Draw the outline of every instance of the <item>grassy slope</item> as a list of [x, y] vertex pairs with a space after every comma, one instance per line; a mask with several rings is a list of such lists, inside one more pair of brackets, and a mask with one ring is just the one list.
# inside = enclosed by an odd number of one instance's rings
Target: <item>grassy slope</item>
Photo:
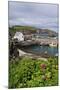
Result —
[[27, 31], [28, 30], [35, 31], [36, 29], [36, 28], [28, 26], [14, 26], [10, 28], [9, 29], [9, 30], [13, 30], [13, 32], [26, 30]]

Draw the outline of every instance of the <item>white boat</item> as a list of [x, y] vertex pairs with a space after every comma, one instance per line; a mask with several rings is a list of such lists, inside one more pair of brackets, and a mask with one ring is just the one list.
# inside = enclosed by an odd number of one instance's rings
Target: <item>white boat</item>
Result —
[[52, 43], [49, 44], [49, 46], [56, 47], [57, 45], [57, 44], [52, 42]]
[[58, 56], [58, 53], [56, 53], [55, 56]]

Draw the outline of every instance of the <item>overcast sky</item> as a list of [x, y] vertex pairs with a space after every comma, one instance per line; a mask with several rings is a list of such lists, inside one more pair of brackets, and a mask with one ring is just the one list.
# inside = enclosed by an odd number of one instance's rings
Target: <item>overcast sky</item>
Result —
[[50, 29], [56, 31], [58, 31], [58, 17], [59, 19], [58, 14], [58, 5], [54, 4], [45, 4], [31, 3], [17, 2], [13, 1], [9, 1], [9, 25], [26, 25], [33, 26], [41, 28], [43, 28], [47, 29], [45, 28]]

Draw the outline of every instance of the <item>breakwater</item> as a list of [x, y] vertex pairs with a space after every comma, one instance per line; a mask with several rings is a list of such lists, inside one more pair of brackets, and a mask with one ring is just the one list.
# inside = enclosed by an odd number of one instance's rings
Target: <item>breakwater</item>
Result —
[[58, 46], [58, 40], [53, 38], [49, 38], [45, 39], [45, 38], [40, 39], [42, 38], [37, 39], [33, 38], [30, 40], [28, 40], [20, 42], [20, 45], [23, 46], [24, 46], [37, 45], [46, 45], [55, 47]]

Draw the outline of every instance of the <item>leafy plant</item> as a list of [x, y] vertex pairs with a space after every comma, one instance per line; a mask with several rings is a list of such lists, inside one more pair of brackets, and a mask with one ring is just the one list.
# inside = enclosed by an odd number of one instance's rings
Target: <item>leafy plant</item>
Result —
[[49, 86], [53, 86], [58, 85], [58, 59], [56, 57], [52, 58], [49, 58], [47, 61], [41, 60], [36, 59], [38, 60], [32, 60], [31, 58], [27, 57], [23, 57], [21, 58], [15, 58], [15, 60], [11, 59], [10, 61], [12, 62], [9, 62], [9, 88], [19, 88], [23, 87], [21, 88], [26, 87], [34, 87]]

